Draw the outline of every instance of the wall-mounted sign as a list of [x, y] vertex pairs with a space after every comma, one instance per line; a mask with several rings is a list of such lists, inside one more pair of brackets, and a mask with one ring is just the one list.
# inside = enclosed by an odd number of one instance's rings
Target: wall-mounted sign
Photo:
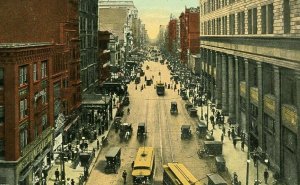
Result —
[[282, 118], [283, 122], [284, 122], [291, 125], [292, 127], [296, 127], [297, 123], [297, 118], [298, 120], [296, 108], [290, 105], [282, 105]]
[[269, 112], [271, 115], [275, 114], [275, 97], [272, 95], [268, 94], [264, 96], [264, 107], [265, 111]]
[[246, 97], [246, 82], [245, 81], [241, 81], [240, 84], [240, 95], [244, 97]]
[[254, 87], [251, 87], [250, 90], [250, 98], [251, 102], [256, 103], [254, 104], [258, 104], [258, 88]]

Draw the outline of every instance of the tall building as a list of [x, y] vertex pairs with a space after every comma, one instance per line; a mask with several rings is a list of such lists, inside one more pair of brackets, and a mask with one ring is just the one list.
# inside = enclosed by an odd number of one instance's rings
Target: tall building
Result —
[[79, 123], [77, 111], [81, 104], [79, 48], [78, 17], [78, 0], [46, 0], [42, 2], [38, 0], [25, 1], [13, 0], [1, 1], [0, 12], [0, 29], [1, 55], [0, 64], [4, 69], [2, 76], [4, 82], [2, 90], [3, 95], [2, 104], [4, 111], [4, 122], [0, 127], [1, 150], [4, 154], [0, 161], [0, 182], [8, 184], [34, 184], [37, 179], [41, 179], [41, 170], [49, 166], [50, 154], [54, 152], [57, 147], [62, 144], [62, 139], [58, 140], [58, 145], [53, 145], [53, 141], [70, 133], [73, 126]]
[[80, 48], [80, 75], [82, 84], [82, 92], [89, 92], [93, 91], [93, 87], [97, 84], [98, 78], [97, 74], [98, 56], [98, 0], [79, 0], [79, 26]]
[[176, 53], [178, 48], [177, 47], [177, 40], [178, 38], [177, 21], [178, 23], [177, 19], [173, 18], [171, 18], [168, 24], [168, 50], [169, 52], [174, 54]]
[[239, 133], [244, 132], [251, 152], [256, 148], [270, 163], [271, 169], [278, 173], [285, 182], [290, 185], [300, 184], [300, 83], [300, 23], [299, 4], [294, 0], [276, 0], [270, 1], [264, 0], [250, 1], [218, 0], [200, 0], [200, 5], [201, 67], [203, 75], [207, 77], [203, 84], [208, 92], [216, 101], [217, 105], [224, 113], [229, 115], [230, 121], [237, 124]]
[[118, 58], [117, 63], [111, 65], [122, 65], [122, 64], [128, 55], [133, 46], [133, 26], [138, 19], [138, 11], [134, 5], [133, 1], [105, 1], [101, 0], [99, 3], [99, 22], [98, 26], [100, 31], [108, 31], [114, 34], [119, 40], [120, 47], [123, 52]]
[[180, 46], [181, 50], [180, 57], [182, 63], [187, 64], [189, 57], [190, 54], [195, 54], [199, 53], [200, 43], [199, 37], [200, 29], [199, 31], [200, 28], [199, 23], [200, 25], [199, 18], [200, 18], [199, 13], [199, 6], [198, 8], [194, 8], [190, 7], [192, 8], [185, 8], [185, 12], [181, 14], [179, 18], [180, 24]]

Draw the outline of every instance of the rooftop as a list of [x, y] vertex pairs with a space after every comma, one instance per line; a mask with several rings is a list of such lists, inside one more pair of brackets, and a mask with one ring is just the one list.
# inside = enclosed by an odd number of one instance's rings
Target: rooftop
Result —
[[0, 43], [0, 48], [25, 48], [32, 47], [43, 46], [52, 45], [52, 43], [46, 42], [39, 42], [37, 43]]
[[135, 8], [133, 1], [106, 1], [100, 0], [99, 2], [99, 6], [113, 6], [120, 7], [122, 6], [125, 7], [123, 6], [128, 7], [133, 7]]

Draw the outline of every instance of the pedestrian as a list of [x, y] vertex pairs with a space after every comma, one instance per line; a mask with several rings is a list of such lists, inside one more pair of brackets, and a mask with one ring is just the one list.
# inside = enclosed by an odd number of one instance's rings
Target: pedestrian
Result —
[[70, 178], [67, 178], [67, 182], [66, 185], [71, 185], [71, 183]]
[[235, 171], [233, 174], [233, 179], [234, 185], [237, 185], [238, 183], [238, 177]]
[[222, 128], [222, 132], [224, 135], [225, 137], [225, 130], [226, 132], [224, 125]]
[[229, 140], [230, 139], [231, 131], [232, 130], [228, 129], [227, 133], [228, 135]]
[[126, 184], [127, 173], [125, 169], [122, 174], [122, 176], [124, 180], [124, 184]]
[[59, 181], [59, 177], [60, 173], [59, 173], [58, 169], [56, 169], [55, 174], [56, 181]]
[[236, 139], [233, 138], [233, 143], [235, 149], [236, 147], [236, 143], [237, 143]]
[[97, 147], [98, 151], [100, 147], [100, 143], [98, 139], [97, 140]]
[[232, 139], [236, 138], [235, 137], [235, 132], [234, 128], [232, 128], [231, 135]]
[[224, 134], [222, 132], [221, 139], [222, 144], [224, 139]]
[[241, 151], [244, 151], [244, 144], [245, 144], [243, 140], [241, 142]]
[[208, 116], [206, 112], [204, 115], [206, 122], [208, 120]]
[[135, 90], [137, 90], [137, 84], [135, 87]]
[[74, 179], [71, 179], [71, 185], [75, 185], [75, 183]]
[[265, 183], [266, 185], [269, 177], [269, 174], [268, 169], [265, 169], [264, 173], [264, 177]]
[[180, 91], [178, 88], [177, 92], [178, 90], [178, 96]]
[[69, 142], [68, 146], [68, 150], [71, 151], [72, 147], [72, 146]]

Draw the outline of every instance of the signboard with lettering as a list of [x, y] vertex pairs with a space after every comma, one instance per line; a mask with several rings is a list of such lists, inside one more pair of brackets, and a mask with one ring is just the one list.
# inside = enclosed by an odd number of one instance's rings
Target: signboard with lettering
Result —
[[254, 87], [251, 87], [250, 90], [250, 98], [251, 102], [256, 104], [257, 106], [258, 102], [258, 88]]
[[41, 137], [37, 138], [34, 142], [27, 146], [25, 151], [23, 151], [23, 157], [20, 162], [18, 166], [22, 169], [28, 165], [33, 159], [42, 152], [47, 145], [50, 146], [52, 142], [53, 136], [53, 131], [50, 127], [42, 133]]
[[291, 125], [289, 126], [296, 127], [297, 123], [297, 118], [298, 120], [296, 108], [290, 105], [282, 105], [282, 118], [285, 123], [286, 123]]
[[275, 97], [272, 95], [268, 94], [264, 96], [264, 107], [265, 111], [271, 114], [272, 115], [276, 114], [275, 113]]
[[246, 82], [245, 81], [241, 81], [240, 84], [240, 95], [244, 97], [246, 97]]

